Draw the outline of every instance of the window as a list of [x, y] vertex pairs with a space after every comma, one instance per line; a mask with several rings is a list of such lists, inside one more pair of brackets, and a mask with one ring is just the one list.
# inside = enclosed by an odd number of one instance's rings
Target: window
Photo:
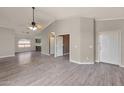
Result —
[[26, 39], [22, 39], [18, 41], [18, 47], [21, 48], [27, 48], [31, 47], [31, 43], [30, 40]]

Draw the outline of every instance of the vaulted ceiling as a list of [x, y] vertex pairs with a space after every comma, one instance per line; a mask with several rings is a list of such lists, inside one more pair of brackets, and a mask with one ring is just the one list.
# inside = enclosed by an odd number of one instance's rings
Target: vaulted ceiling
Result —
[[[14, 29], [15, 33], [21, 35], [19, 34], [23, 35], [28, 33], [29, 35], [33, 35], [41, 32], [42, 31], [38, 31], [34, 32], [29, 30], [28, 28], [31, 24], [32, 20], [32, 8], [27, 7], [23, 8], [15, 7], [11, 8], [7, 7], [9, 8], [0, 8], [0, 26], [3, 27], [7, 27], [13, 29]], [[40, 24], [42, 27], [42, 29], [40, 30], [42, 30], [50, 24], [55, 20], [55, 18], [51, 16], [46, 13], [42, 12], [39, 8], [36, 8], [35, 11], [35, 19], [36, 23]]]
[[114, 19], [123, 18], [124, 20], [124, 7], [69, 7], [71, 8], [65, 7], [58, 7], [60, 8], [53, 7], [51, 8], [47, 7], [43, 7], [45, 8], [41, 8], [41, 10], [51, 15], [52, 16], [53, 16], [57, 19], [64, 19], [64, 18], [77, 16], [82, 17], [88, 17], [98, 19]]
[[[36, 22], [42, 26], [42, 30], [44, 29], [50, 24], [56, 20], [60, 20], [65, 18], [74, 17], [84, 17], [95, 18], [96, 20], [109, 19], [124, 19], [124, 8], [122, 7], [114, 7], [116, 8], [108, 7], [90, 7], [69, 7], [71, 8], [63, 7], [36, 7], [35, 14], [35, 16]], [[32, 19], [32, 8], [26, 7], [12, 7], [14, 8], [6, 7], [1, 7], [0, 10], [0, 26], [2, 27], [6, 27], [14, 29], [14, 31], [18, 34], [24, 34], [28, 32], [29, 32], [29, 34], [39, 33], [41, 31], [35, 32], [33, 32], [28, 29], [29, 25], [30, 26]]]

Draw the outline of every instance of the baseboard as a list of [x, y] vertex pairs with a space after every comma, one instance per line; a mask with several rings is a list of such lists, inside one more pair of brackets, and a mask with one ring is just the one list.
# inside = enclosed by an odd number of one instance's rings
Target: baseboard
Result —
[[99, 63], [101, 61], [95, 60], [95, 62]]
[[41, 54], [46, 55], [48, 55], [49, 57], [50, 54], [45, 53], [41, 52]]
[[62, 55], [69, 55], [69, 53], [65, 53]]
[[124, 65], [119, 65], [120, 67], [124, 67]]
[[81, 62], [73, 60], [70, 60], [70, 62], [78, 64], [94, 64], [94, 62]]
[[9, 55], [5, 56], [0, 56], [0, 58], [12, 57], [16, 56], [14, 55]]

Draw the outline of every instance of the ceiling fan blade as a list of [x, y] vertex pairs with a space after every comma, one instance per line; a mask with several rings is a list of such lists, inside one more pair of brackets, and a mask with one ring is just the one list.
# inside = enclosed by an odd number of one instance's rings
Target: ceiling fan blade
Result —
[[36, 27], [40, 30], [43, 28], [40, 24], [36, 24]]

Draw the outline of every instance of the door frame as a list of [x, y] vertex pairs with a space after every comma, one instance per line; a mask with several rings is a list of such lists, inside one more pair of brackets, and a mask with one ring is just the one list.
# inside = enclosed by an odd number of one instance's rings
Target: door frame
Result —
[[[49, 55], [51, 55], [50, 51], [51, 52], [50, 48], [51, 50], [51, 34], [53, 34], [54, 38], [54, 45], [56, 41], [56, 33], [54, 32], [50, 32], [48, 33], [49, 43]], [[54, 49], [54, 57], [55, 55], [55, 48]], [[53, 46], [55, 47], [55, 45]]]
[[71, 40], [70, 37], [71, 39], [71, 35], [69, 34], [58, 34], [60, 35], [55, 35], [55, 53], [54, 57], [57, 57], [56, 53], [57, 51], [56, 44], [57, 46], [57, 40], [56, 40], [58, 36], [67, 35], [69, 35], [69, 59], [70, 61], [70, 54], [71, 50], [70, 52], [71, 47], [70, 44], [71, 46], [71, 41], [70, 40]]
[[[115, 30], [118, 32], [119, 38], [120, 47], [119, 48], [119, 52], [120, 56], [119, 57], [119, 61], [117, 65], [121, 66], [121, 65], [122, 59], [121, 61], [122, 55], [121, 48], [122, 44], [121, 46], [122, 39], [121, 38], [122, 36], [121, 35], [122, 31], [118, 30]], [[96, 48], [97, 52], [97, 62], [100, 62], [100, 47], [99, 36], [101, 32], [97, 32], [97, 38], [96, 36], [97, 40], [97, 50]], [[107, 31], [101, 31], [104, 32], [109, 32]], [[114, 29], [113, 32], [115, 31]], [[114, 65], [116, 65], [115, 63]], [[111, 30], [110, 29], [110, 31], [111, 31]], [[110, 64], [111, 64], [111, 63], [110, 62]]]

